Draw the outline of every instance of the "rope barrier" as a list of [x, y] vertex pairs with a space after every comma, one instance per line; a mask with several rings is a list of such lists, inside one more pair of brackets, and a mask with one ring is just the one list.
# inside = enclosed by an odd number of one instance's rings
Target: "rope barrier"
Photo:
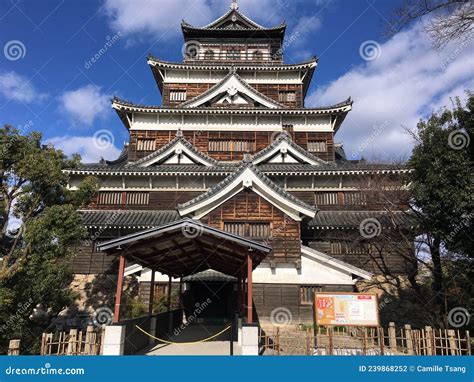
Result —
[[230, 326], [226, 327], [226, 328], [219, 332], [207, 338], [201, 340], [190, 342], [174, 342], [165, 340], [154, 336], [147, 332], [143, 329], [137, 325], [135, 325], [136, 328], [145, 334], [154, 339], [164, 343], [170, 344], [183, 345], [187, 345], [206, 342], [218, 336], [226, 331], [232, 327]]

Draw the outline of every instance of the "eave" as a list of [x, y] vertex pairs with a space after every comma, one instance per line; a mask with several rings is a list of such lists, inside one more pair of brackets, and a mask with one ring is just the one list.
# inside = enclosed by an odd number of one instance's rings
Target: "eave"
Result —
[[127, 113], [145, 113], [154, 114], [158, 113], [163, 114], [176, 114], [180, 115], [189, 114], [199, 114], [244, 115], [290, 115], [294, 116], [317, 115], [335, 115], [333, 125], [336, 132], [347, 114], [352, 108], [352, 101], [349, 99], [339, 104], [327, 107], [311, 108], [279, 108], [275, 109], [245, 108], [231, 109], [202, 107], [196, 108], [185, 108], [179, 107], [173, 108], [169, 108], [158, 106], [151, 106], [139, 105], [115, 98], [112, 101], [112, 107], [116, 110], [126, 127], [130, 129], [130, 122]]

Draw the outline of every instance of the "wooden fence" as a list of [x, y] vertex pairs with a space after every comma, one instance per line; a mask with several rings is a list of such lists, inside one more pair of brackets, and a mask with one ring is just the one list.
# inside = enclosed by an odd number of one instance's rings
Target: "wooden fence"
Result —
[[97, 355], [101, 354], [101, 346], [104, 332], [101, 328], [96, 332], [92, 326], [88, 326], [85, 332], [72, 329], [69, 332], [43, 333], [40, 354], [43, 355]]
[[458, 330], [435, 329], [428, 326], [423, 329], [412, 329], [409, 324], [398, 330], [392, 322], [387, 329], [380, 327], [375, 328], [359, 327], [318, 327], [316, 331], [312, 329], [302, 330], [285, 330], [277, 327], [273, 328], [261, 329], [259, 337], [260, 349], [260, 354], [267, 355], [471, 355], [471, 339], [468, 331], [462, 332]]

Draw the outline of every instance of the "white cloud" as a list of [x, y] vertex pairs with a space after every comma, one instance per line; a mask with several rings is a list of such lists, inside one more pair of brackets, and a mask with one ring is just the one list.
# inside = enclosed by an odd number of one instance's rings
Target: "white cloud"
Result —
[[5, 98], [9, 100], [18, 101], [26, 103], [30, 103], [36, 101], [40, 101], [44, 99], [46, 95], [37, 91], [28, 78], [13, 71], [8, 72], [0, 73], [0, 92]]
[[105, 137], [89, 136], [68, 136], [70, 135], [54, 137], [46, 140], [46, 143], [52, 144], [55, 148], [60, 149], [67, 155], [70, 156], [73, 154], [80, 154], [83, 163], [92, 163], [97, 162], [102, 158], [109, 160], [115, 160], [119, 155], [121, 150], [114, 145], [113, 135], [110, 132], [110, 139], [106, 142], [100, 139]]
[[67, 113], [76, 124], [90, 126], [96, 118], [101, 118], [105, 117], [110, 108], [110, 96], [102, 93], [101, 88], [93, 85], [87, 85], [75, 90], [65, 92], [58, 98], [61, 104], [61, 108]]
[[454, 44], [449, 45], [439, 54], [431, 48], [430, 42], [420, 26], [416, 25], [412, 29], [399, 33], [386, 42], [380, 45], [380, 57], [355, 67], [344, 75], [312, 93], [307, 100], [308, 105], [327, 105], [339, 102], [350, 96], [354, 99], [354, 106], [335, 139], [345, 142], [346, 153], [358, 157], [362, 155], [366, 158], [380, 156], [388, 158], [405, 157], [411, 152], [412, 140], [404, 131], [403, 126], [414, 128], [418, 120], [444, 105], [449, 106], [449, 98], [457, 95], [462, 96], [465, 89], [473, 89], [472, 64], [474, 60], [474, 42], [461, 46]]
[[[164, 40], [175, 37], [181, 33], [180, 23], [182, 19], [196, 26], [203, 26], [213, 21], [225, 13], [229, 8], [231, 1], [213, 0], [133, 0], [106, 0], [103, 7], [105, 14], [109, 17], [111, 29], [130, 35], [139, 35], [144, 33], [155, 38], [160, 38]], [[241, 11], [249, 17], [262, 24], [268, 23], [272, 24], [281, 22], [279, 9], [288, 5], [283, 2], [276, 2], [269, 0], [240, 0], [238, 3]]]

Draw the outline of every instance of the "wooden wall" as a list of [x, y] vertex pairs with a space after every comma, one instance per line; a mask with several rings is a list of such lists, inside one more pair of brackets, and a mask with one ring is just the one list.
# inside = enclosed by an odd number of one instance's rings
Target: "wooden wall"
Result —
[[[213, 139], [254, 140], [256, 144], [256, 151], [249, 154], [261, 151], [274, 141], [275, 136], [275, 132], [265, 132], [259, 131], [239, 132], [235, 131], [231, 132], [221, 131], [183, 131], [184, 137], [200, 151], [207, 154], [211, 157], [223, 161], [229, 161], [242, 160], [244, 152], [208, 152], [208, 140]], [[154, 139], [156, 143], [156, 149], [161, 148], [176, 137], [176, 131], [172, 130], [162, 131], [151, 131], [130, 131], [129, 161], [135, 161], [143, 157], [152, 153], [154, 151], [137, 151], [137, 139]], [[334, 161], [334, 144], [333, 133], [315, 132], [296, 132], [292, 134], [295, 142], [306, 150], [309, 140], [317, 140], [326, 141], [327, 151], [312, 154], [326, 161]]]
[[[312, 312], [312, 305], [306, 304], [301, 304], [300, 299], [300, 285], [292, 284], [261, 284], [255, 283], [253, 286], [253, 300], [257, 315], [260, 320], [270, 320], [273, 310], [285, 308], [291, 312], [292, 322], [294, 324], [301, 322], [311, 323], [313, 321]], [[349, 285], [320, 285], [323, 292], [353, 292], [353, 286]]]
[[223, 222], [270, 222], [271, 237], [267, 243], [272, 246], [273, 250], [267, 257], [267, 259], [273, 259], [278, 262], [283, 262], [294, 261], [300, 259], [301, 252], [300, 233], [300, 223], [293, 220], [286, 215], [281, 211], [253, 192], [243, 191], [230, 199], [201, 219], [203, 223], [223, 230]]
[[[256, 85], [251, 85], [255, 90], [276, 101], [290, 107], [299, 108], [304, 107], [303, 90], [302, 85], [288, 84], [254, 84]], [[191, 100], [216, 85], [212, 83], [198, 83], [200, 84], [192, 83], [185, 84], [177, 83], [163, 83], [162, 104], [165, 107], [176, 107], [183, 102], [170, 101], [170, 90], [186, 90], [186, 101]], [[279, 91], [295, 91], [295, 102], [279, 102]]]

